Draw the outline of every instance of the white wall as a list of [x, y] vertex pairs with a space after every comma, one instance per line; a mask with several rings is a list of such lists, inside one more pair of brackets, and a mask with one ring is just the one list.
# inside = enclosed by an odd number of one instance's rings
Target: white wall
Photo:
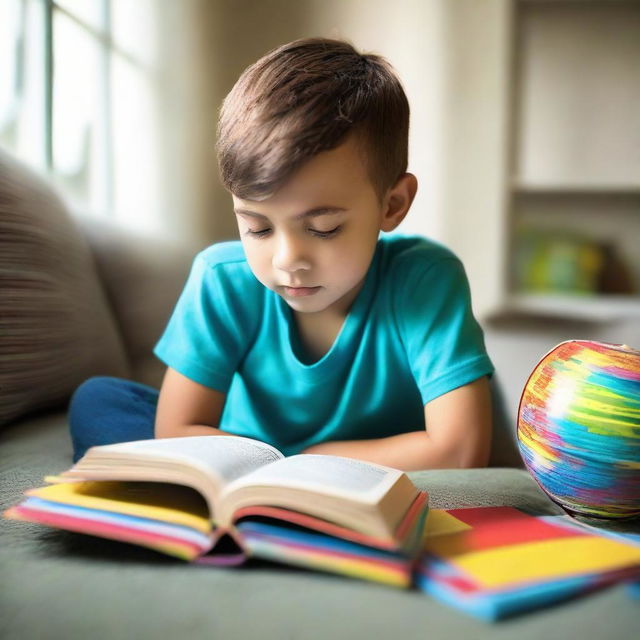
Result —
[[443, 113], [442, 108], [442, 13], [440, 0], [398, 0], [394, 3], [383, 0], [352, 0], [348, 2], [337, 0], [309, 2], [309, 21], [319, 35], [348, 39], [358, 50], [384, 55], [396, 69], [405, 89], [411, 110], [408, 170], [418, 177], [419, 188], [411, 211], [399, 230], [408, 233], [420, 233], [437, 238], [442, 236], [441, 200], [442, 166], [441, 162]]
[[441, 218], [442, 240], [460, 256], [467, 270], [476, 313], [483, 317], [501, 304], [505, 289], [507, 233], [506, 212], [506, 198], [508, 154], [508, 124], [512, 3], [504, 0], [457, 0], [453, 2], [442, 0], [442, 55], [444, 60], [442, 94], [444, 117], [440, 158], [443, 176]]

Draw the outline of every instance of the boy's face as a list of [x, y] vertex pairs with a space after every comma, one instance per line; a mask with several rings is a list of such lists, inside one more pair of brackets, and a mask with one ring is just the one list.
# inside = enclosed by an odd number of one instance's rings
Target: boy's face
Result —
[[243, 245], [250, 268], [261, 283], [281, 296], [294, 311], [300, 313], [326, 312], [345, 317], [362, 285], [372, 259], [380, 230], [385, 229], [383, 209], [369, 180], [354, 139], [350, 137], [345, 143], [335, 149], [318, 154], [301, 167], [284, 186], [272, 196], [259, 202], [233, 197], [234, 208]]

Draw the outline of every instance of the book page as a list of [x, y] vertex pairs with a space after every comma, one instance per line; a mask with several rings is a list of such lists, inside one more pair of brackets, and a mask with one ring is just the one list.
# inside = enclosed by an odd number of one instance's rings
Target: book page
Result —
[[377, 498], [385, 493], [391, 485], [402, 473], [401, 471], [344, 457], [325, 455], [303, 454], [283, 459], [267, 467], [263, 467], [246, 475], [227, 487], [225, 494], [241, 486], [282, 486], [299, 488], [330, 495], [350, 497], [369, 502], [375, 502]]
[[[282, 459], [283, 455], [272, 446], [252, 439], [233, 436], [192, 436], [176, 438], [155, 439], [107, 445], [92, 448], [72, 469], [73, 475], [81, 474], [85, 471], [116, 469], [128, 463], [140, 471], [155, 469], [168, 471], [177, 466], [196, 469], [215, 479], [216, 484], [226, 484], [260, 467]], [[162, 480], [161, 473], [154, 479]], [[148, 476], [155, 475], [150, 472]]]

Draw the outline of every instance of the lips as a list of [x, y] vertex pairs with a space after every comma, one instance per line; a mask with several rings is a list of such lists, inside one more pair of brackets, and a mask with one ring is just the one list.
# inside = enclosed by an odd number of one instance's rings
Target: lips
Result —
[[286, 295], [292, 297], [302, 297], [312, 295], [318, 292], [322, 288], [318, 286], [314, 287], [293, 287], [283, 286], [283, 289]]

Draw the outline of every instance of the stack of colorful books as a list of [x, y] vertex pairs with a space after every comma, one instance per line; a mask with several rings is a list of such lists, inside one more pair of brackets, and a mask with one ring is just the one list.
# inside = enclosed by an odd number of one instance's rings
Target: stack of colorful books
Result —
[[562, 601], [619, 582], [640, 579], [640, 534], [609, 533], [599, 528], [585, 526], [566, 516], [533, 516], [511, 507], [481, 507], [450, 510], [430, 510], [425, 531], [425, 553], [419, 562], [416, 583], [423, 591], [446, 603], [482, 619], [495, 620]]
[[188, 561], [227, 566], [248, 562], [256, 558], [369, 580], [404, 588], [415, 586], [438, 599], [481, 618], [492, 620], [561, 601], [619, 581], [629, 581], [629, 596], [634, 598], [631, 583], [640, 579], [640, 536], [615, 534], [578, 524], [568, 516], [535, 516], [511, 507], [486, 507], [429, 511], [427, 492], [419, 491], [402, 471], [334, 456], [303, 455], [288, 457], [266, 444], [232, 436], [153, 440], [94, 447], [70, 469], [47, 480], [52, 484], [29, 491], [19, 503], [4, 513], [7, 517], [139, 545]]

